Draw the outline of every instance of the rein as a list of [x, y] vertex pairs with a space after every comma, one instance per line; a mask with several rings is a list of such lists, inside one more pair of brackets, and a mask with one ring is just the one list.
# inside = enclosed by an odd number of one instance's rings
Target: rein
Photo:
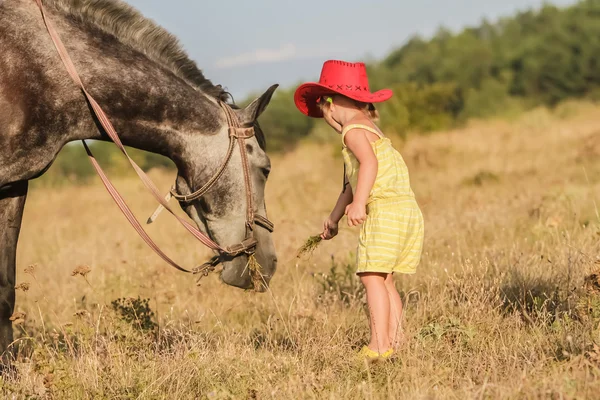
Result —
[[[153, 251], [172, 267], [184, 272], [198, 274], [205, 276], [226, 258], [233, 258], [245, 254], [253, 257], [257, 243], [253, 233], [255, 224], [261, 226], [272, 233], [273, 225], [267, 218], [254, 214], [254, 205], [249, 164], [246, 150], [245, 141], [255, 135], [254, 128], [241, 128], [238, 117], [230, 106], [219, 100], [218, 102], [225, 114], [228, 126], [229, 146], [224, 162], [212, 178], [198, 190], [188, 195], [177, 194], [173, 186], [167, 199], [163, 198], [155, 184], [128, 154], [115, 129], [106, 114], [85, 87], [72, 61], [51, 20], [47, 18], [42, 0], [35, 0], [41, 12], [42, 17], [49, 34], [67, 71], [74, 82], [78, 85], [95, 115], [109, 137], [126, 157], [144, 185], [161, 205], [153, 217], [155, 218], [160, 210], [165, 209], [170, 213], [195, 237], [203, 244], [219, 254], [208, 262], [191, 270], [186, 269], [180, 266], [163, 252], [145, 231], [123, 198], [111, 182], [96, 160], [86, 142], [82, 140], [83, 145], [93, 166], [107, 190], [119, 208], [139, 235]], [[194, 226], [177, 215], [168, 205], [168, 201], [171, 196], [183, 203], [188, 203], [199, 198], [214, 186], [225, 170], [232, 156], [237, 141], [240, 152], [245, 185], [247, 210], [246, 215], [246, 237], [242, 242], [224, 248]]]

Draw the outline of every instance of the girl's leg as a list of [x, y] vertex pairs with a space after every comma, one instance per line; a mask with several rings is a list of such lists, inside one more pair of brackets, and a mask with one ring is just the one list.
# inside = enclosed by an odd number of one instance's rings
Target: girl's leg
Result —
[[379, 273], [360, 273], [360, 279], [366, 289], [367, 295], [367, 300], [370, 316], [371, 339], [368, 347], [372, 350], [382, 353], [390, 349], [391, 345], [389, 336], [390, 297], [386, 288], [385, 279], [387, 274]]
[[400, 296], [394, 284], [393, 274], [388, 274], [385, 279], [385, 284], [389, 298], [390, 303], [389, 326], [388, 334], [392, 347], [396, 348], [400, 345], [403, 338], [402, 324], [403, 304]]

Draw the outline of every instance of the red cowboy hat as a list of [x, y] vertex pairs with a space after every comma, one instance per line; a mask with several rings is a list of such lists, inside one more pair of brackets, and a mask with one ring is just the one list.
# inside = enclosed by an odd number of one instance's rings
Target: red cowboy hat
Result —
[[388, 89], [384, 89], [373, 93], [370, 93], [365, 63], [352, 63], [336, 60], [329, 60], [324, 63], [321, 74], [320, 79], [318, 83], [306, 83], [299, 86], [294, 95], [294, 100], [297, 107], [302, 113], [308, 116], [316, 118], [322, 118], [323, 114], [317, 104], [317, 99], [321, 96], [329, 94], [340, 94], [357, 101], [367, 103], [376, 103], [388, 100], [392, 95], [392, 91]]

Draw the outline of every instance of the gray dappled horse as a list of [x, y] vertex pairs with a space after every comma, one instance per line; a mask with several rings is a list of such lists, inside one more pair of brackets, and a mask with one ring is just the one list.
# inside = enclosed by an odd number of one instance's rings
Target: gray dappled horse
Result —
[[[183, 51], [174, 37], [127, 5], [117, 0], [45, 0], [46, 13], [57, 28], [88, 90], [103, 107], [126, 145], [166, 156], [174, 162], [178, 170], [176, 189], [181, 194], [191, 193], [201, 187], [219, 167], [228, 149], [228, 125], [219, 101], [226, 101], [229, 95], [219, 86], [211, 83]], [[80, 90], [67, 74], [42, 20], [39, 8], [33, 0], [0, 0], [0, 353], [12, 343], [12, 326], [9, 318], [14, 310], [16, 249], [29, 180], [44, 174], [66, 142], [83, 139], [108, 140], [107, 134], [99, 126]], [[211, 190], [198, 200], [181, 205], [201, 230], [207, 232], [214, 241], [223, 246], [242, 242], [246, 233], [246, 209], [244, 180], [239, 152], [235, 152], [226, 170]], [[246, 141], [256, 214], [265, 216], [264, 189], [271, 163], [265, 152], [265, 139], [256, 121], [267, 106], [276, 87], [274, 86], [246, 108], [234, 110], [241, 123], [255, 128], [256, 136]], [[254, 235], [257, 240], [256, 255], [267, 283], [276, 270], [276, 256], [270, 233], [264, 228], [256, 227]], [[242, 288], [252, 288], [251, 277], [246, 269], [247, 257], [243, 256], [224, 262], [221, 277], [226, 284]]]

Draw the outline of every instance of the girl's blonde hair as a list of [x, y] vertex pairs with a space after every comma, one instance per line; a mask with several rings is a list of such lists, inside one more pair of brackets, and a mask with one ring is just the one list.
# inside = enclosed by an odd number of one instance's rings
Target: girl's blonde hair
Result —
[[374, 103], [368, 103], [360, 102], [339, 94], [333, 94], [331, 95], [321, 96], [318, 102], [318, 105], [321, 110], [322, 111], [330, 106], [330, 103], [332, 103], [335, 96], [343, 97], [351, 102], [353, 102], [359, 110], [363, 111], [368, 118], [373, 121], [379, 121], [379, 113], [373, 104]]

